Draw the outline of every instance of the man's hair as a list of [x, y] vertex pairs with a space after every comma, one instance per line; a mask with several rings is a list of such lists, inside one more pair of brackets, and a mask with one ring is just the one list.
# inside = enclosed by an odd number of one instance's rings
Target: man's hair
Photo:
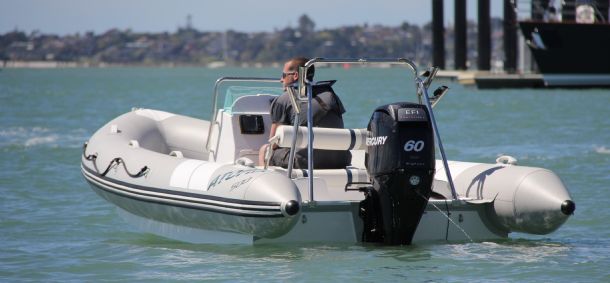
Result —
[[[289, 70], [298, 72], [299, 71], [299, 67], [303, 67], [309, 60], [308, 58], [304, 57], [294, 57], [288, 61], [289, 63]], [[309, 67], [307, 72], [307, 76], [306, 76], [309, 81], [313, 81], [313, 79], [315, 72], [315, 65], [314, 67], [313, 65]]]

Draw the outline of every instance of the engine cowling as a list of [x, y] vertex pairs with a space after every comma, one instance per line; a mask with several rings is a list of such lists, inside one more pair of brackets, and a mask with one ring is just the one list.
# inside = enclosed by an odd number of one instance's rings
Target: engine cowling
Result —
[[363, 241], [370, 242], [380, 242], [393, 245], [410, 244], [430, 196], [435, 169], [435, 157], [434, 136], [429, 113], [424, 105], [409, 103], [395, 103], [378, 107], [374, 112], [368, 124], [366, 167], [371, 179], [372, 187], [365, 192], [366, 198], [361, 204], [361, 216], [364, 222]]

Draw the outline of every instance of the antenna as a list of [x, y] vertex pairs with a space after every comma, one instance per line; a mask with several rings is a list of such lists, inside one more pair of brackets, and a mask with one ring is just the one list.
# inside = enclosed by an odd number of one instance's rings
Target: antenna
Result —
[[186, 29], [188, 30], [192, 30], [192, 16], [191, 14], [187, 14], [186, 21]]

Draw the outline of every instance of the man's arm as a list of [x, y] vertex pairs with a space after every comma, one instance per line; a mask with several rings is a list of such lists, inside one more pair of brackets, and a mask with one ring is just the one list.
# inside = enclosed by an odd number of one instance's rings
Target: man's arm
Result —
[[[274, 138], [277, 128], [279, 125], [278, 123], [272, 123], [271, 125], [269, 138], [271, 139], [273, 136]], [[276, 149], [278, 147], [277, 144], [272, 145], [274, 146], [273, 149]]]
[[[278, 126], [281, 125], [281, 121], [285, 120], [287, 116], [286, 115], [287, 110], [285, 105], [277, 101], [281, 96], [272, 101], [271, 105], [270, 114], [272, 122], [270, 129], [269, 135], [269, 139], [275, 136], [276, 132]], [[259, 150], [259, 165], [264, 165], [264, 160], [265, 154], [269, 145], [270, 144], [263, 144]], [[279, 148], [275, 143], [273, 149]]]

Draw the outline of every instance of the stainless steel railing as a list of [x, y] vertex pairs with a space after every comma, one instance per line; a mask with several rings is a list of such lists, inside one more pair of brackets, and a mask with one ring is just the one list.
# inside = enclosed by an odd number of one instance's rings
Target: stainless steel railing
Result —
[[[306, 75], [308, 69], [316, 63], [335, 64], [356, 64], [367, 65], [376, 64], [407, 65], [411, 70], [415, 78], [415, 85], [420, 103], [423, 101], [430, 114], [432, 124], [442, 158], [445, 171], [452, 193], [452, 198], [457, 199], [457, 196], [444, 150], [441, 139], [432, 108], [427, 90], [436, 73], [439, 68], [432, 68], [428, 71], [426, 76], [420, 76], [416, 66], [412, 61], [403, 58], [393, 59], [367, 59], [363, 58], [357, 59], [337, 59], [315, 58], [307, 62], [299, 71], [298, 93], [301, 97], [305, 93], [308, 107], [307, 112], [308, 144], [308, 183], [309, 199], [308, 201], [310, 205], [315, 205], [314, 197], [313, 184], [314, 173], [313, 166], [313, 120], [313, 116], [311, 104], [312, 102], [312, 82], [307, 79]], [[293, 139], [298, 137], [294, 134]]]

